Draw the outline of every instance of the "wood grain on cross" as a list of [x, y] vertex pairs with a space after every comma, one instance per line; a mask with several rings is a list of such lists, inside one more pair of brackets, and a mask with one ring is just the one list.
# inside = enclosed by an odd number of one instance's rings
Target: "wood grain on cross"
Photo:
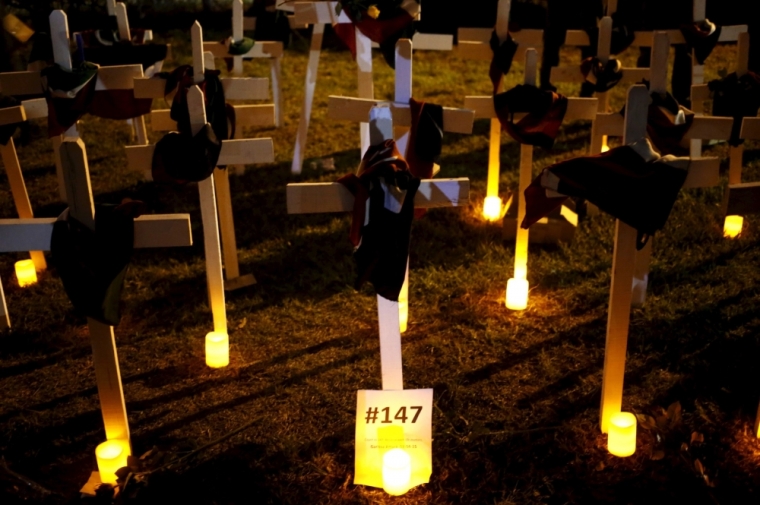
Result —
[[[395, 85], [394, 102], [389, 103], [394, 125], [394, 138], [400, 153], [405, 157], [407, 154], [411, 123], [411, 110], [409, 104], [412, 97], [412, 54], [413, 42], [408, 39], [401, 39], [396, 43], [395, 54]], [[328, 118], [332, 119], [359, 122], [365, 121], [373, 107], [380, 105], [380, 101], [334, 96], [330, 96], [328, 100]], [[471, 110], [463, 109], [443, 108], [443, 131], [462, 133], [472, 133], [474, 114]], [[401, 318], [401, 332], [405, 331], [408, 315], [408, 270], [400, 297], [402, 311]], [[439, 167], [435, 164], [433, 175], [438, 172]]]
[[[281, 127], [283, 119], [283, 103], [281, 71], [281, 65], [284, 52], [283, 43], [278, 41], [262, 41], [256, 40], [250, 51], [243, 55], [233, 55], [233, 68], [232, 72], [234, 76], [243, 76], [243, 60], [253, 58], [265, 58], [270, 60], [270, 71], [275, 114], [274, 123], [275, 127]], [[236, 43], [242, 41], [244, 34], [243, 0], [232, 0], [232, 35], [231, 42]], [[203, 52], [210, 52], [216, 58], [229, 58], [228, 46], [223, 42], [203, 42]]]
[[[93, 361], [107, 440], [120, 439], [129, 440], [129, 429], [114, 337], [114, 328], [88, 317], [88, 325], [93, 351]], [[62, 141], [61, 150], [64, 183], [67, 191], [70, 216], [92, 230], [95, 226], [95, 211], [85, 147], [81, 139], [66, 138]], [[146, 215], [134, 219], [134, 248], [154, 248], [192, 246], [189, 214], [169, 214], [165, 215]], [[29, 250], [49, 251], [55, 218], [29, 218], [25, 219], [0, 219], [0, 252], [17, 252]]]
[[[336, 15], [337, 1], [294, 2], [294, 19], [298, 25], [313, 25], [310, 50], [306, 76], [304, 101], [297, 133], [291, 169], [291, 173], [301, 173], [306, 149], [308, 129], [315, 90], [324, 29], [326, 24], [352, 23], [344, 11]], [[370, 100], [374, 98], [374, 91], [372, 73], [372, 41], [357, 29], [355, 30], [356, 38], [356, 61], [358, 68], [358, 97]], [[447, 35], [415, 34], [413, 41], [417, 50], [450, 50], [452, 37]], [[365, 117], [360, 126], [361, 150], [362, 156], [369, 146], [369, 127]]]
[[[670, 44], [668, 31], [657, 31], [653, 36], [652, 56], [650, 67], [651, 80], [650, 85], [650, 92], [664, 94], [667, 88], [668, 55]], [[716, 186], [719, 182], [720, 159], [713, 157], [692, 158], [687, 178], [682, 187], [687, 188], [700, 188]], [[687, 139], [729, 139], [733, 122], [731, 118], [695, 116], [691, 128], [683, 135]], [[644, 304], [646, 296], [653, 239], [650, 239], [644, 248], [636, 253], [637, 258], [633, 286], [633, 294], [632, 301], [634, 305]], [[597, 136], [620, 137], [624, 134], [624, 117], [618, 113], [599, 113], [595, 122]], [[597, 142], [591, 154], [599, 154], [602, 148]]]
[[[214, 319], [214, 331], [226, 332], [227, 320], [224, 304], [224, 289], [237, 289], [256, 283], [252, 275], [240, 275], [228, 171], [216, 168], [212, 177], [197, 184], [201, 197], [201, 212], [203, 216], [204, 242], [206, 254], [206, 273], [209, 285], [209, 303]], [[218, 165], [239, 165], [274, 162], [274, 149], [271, 138], [261, 139], [243, 139], [223, 140]], [[221, 79], [225, 99], [238, 100], [251, 100], [269, 93], [268, 79], [236, 78]], [[237, 127], [270, 123], [274, 112], [272, 104], [235, 106]], [[192, 28], [193, 72], [195, 82], [203, 82], [205, 66], [213, 64], [213, 60], [207, 60], [203, 51], [203, 31], [197, 20]], [[154, 79], [135, 79], [135, 95], [140, 98], [155, 98], [164, 96], [166, 80]], [[146, 169], [151, 166], [155, 145], [127, 147], [127, 159], [131, 167]], [[177, 129], [168, 111], [157, 111], [152, 122], [154, 129], [167, 130]], [[205, 108], [190, 108], [191, 122], [205, 124]], [[224, 270], [226, 282], [222, 280], [221, 251], [219, 245], [220, 228], [224, 254]]]
[[[403, 390], [403, 381], [401, 355], [401, 337], [399, 315], [399, 303], [377, 295], [382, 377], [382, 386], [384, 390]], [[289, 214], [353, 212], [354, 197], [346, 187], [339, 183], [303, 183], [287, 185], [287, 205]], [[415, 208], [459, 207], [467, 203], [469, 196], [469, 181], [466, 177], [456, 179], [422, 180], [414, 201]], [[372, 145], [393, 137], [393, 111], [387, 107], [373, 107], [368, 114], [371, 123]]]

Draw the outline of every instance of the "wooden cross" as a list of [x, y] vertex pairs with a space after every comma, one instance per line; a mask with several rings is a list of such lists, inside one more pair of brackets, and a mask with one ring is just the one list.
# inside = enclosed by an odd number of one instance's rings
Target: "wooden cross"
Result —
[[[633, 292], [631, 288], [633, 284], [636, 261], [637, 230], [621, 221], [616, 219], [610, 295], [609, 303], [600, 413], [600, 425], [602, 432], [607, 433], [611, 416], [621, 411], [626, 352], [629, 327], [631, 305]], [[624, 144], [630, 144], [645, 137], [650, 98], [649, 91], [644, 85], [635, 85], [628, 89], [623, 139]], [[699, 163], [692, 160], [688, 170], [687, 180], [693, 177], [692, 171], [700, 171]]]
[[[228, 175], [225, 170], [215, 169], [212, 177], [198, 183], [203, 226], [207, 281], [209, 286], [209, 304], [213, 315], [214, 331], [226, 333], [227, 327], [224, 293], [224, 289], [236, 289], [256, 283], [252, 274], [240, 276], [239, 271]], [[222, 147], [218, 162], [219, 165], [229, 165], [274, 162], [273, 145], [271, 139], [237, 139], [222, 141]], [[232, 78], [222, 80], [226, 98], [241, 99], [263, 91], [268, 93], [268, 85], [260, 86], [261, 79]], [[206, 123], [203, 96], [199, 88], [195, 86], [187, 93], [193, 136]], [[194, 80], [199, 83], [204, 80], [204, 54], [202, 50], [202, 28], [196, 20], [192, 28]], [[127, 147], [127, 156], [130, 167], [144, 169], [151, 166], [155, 145]], [[158, 79], [135, 80], [136, 96], [163, 96], [165, 81]], [[250, 117], [256, 117], [256, 107], [268, 107], [271, 118], [272, 105], [262, 106], [241, 106], [240, 111], [251, 110]], [[219, 240], [220, 228], [224, 250], [224, 264], [228, 280], [225, 284], [222, 273], [222, 251]], [[156, 123], [172, 123], [167, 114], [158, 112]], [[246, 115], [241, 113], [239, 120], [245, 119]]]
[[[388, 300], [377, 294], [382, 378], [382, 386], [384, 390], [403, 390], [399, 309], [399, 302]], [[352, 212], [354, 197], [345, 186], [339, 183], [301, 183], [287, 185], [287, 205], [289, 214]], [[467, 203], [469, 195], [469, 181], [466, 177], [456, 179], [422, 180], [414, 201], [415, 208], [457, 207]], [[387, 107], [372, 107], [369, 112], [371, 139], [372, 144], [377, 144], [393, 137], [393, 114], [391, 109]]]
[[[93, 361], [107, 439], [121, 439], [129, 441], [129, 428], [120, 375], [113, 327], [88, 317], [88, 325], [93, 351]], [[60, 146], [64, 181], [67, 191], [70, 215], [93, 231], [95, 224], [95, 212], [85, 147], [81, 139], [65, 138]], [[143, 215], [134, 220], [134, 248], [180, 247], [193, 245], [189, 214]], [[22, 218], [18, 219], [0, 219], [0, 252], [41, 251], [49, 250], [55, 218]]]
[[[343, 10], [338, 16], [336, 10], [337, 1], [321, 2], [308, 1], [310, 2], [294, 2], [294, 20], [299, 25], [313, 25], [312, 37], [306, 75], [304, 102], [298, 128], [291, 169], [291, 173], [301, 173], [306, 147], [308, 129], [313, 101], [325, 24], [344, 23], [351, 23], [350, 19]], [[374, 97], [372, 73], [372, 42], [356, 28], [356, 60], [358, 67], [358, 96], [371, 101]], [[432, 50], [451, 50], [453, 37], [446, 35], [415, 34], [413, 41], [417, 49]], [[369, 145], [369, 126], [365, 115], [360, 127], [361, 145], [361, 156], [365, 153]]]
[[[651, 75], [650, 92], [665, 93], [667, 84], [667, 64], [670, 32], [659, 31], [653, 34], [653, 46], [650, 70]], [[718, 184], [719, 178], [720, 159], [713, 157], [692, 157], [689, 173], [683, 187], [687, 189], [694, 188], [712, 187]], [[730, 118], [695, 116], [691, 127], [683, 137], [690, 139], [702, 139], [707, 138], [726, 139], [730, 137], [733, 120]], [[634, 276], [632, 301], [635, 306], [645, 303], [653, 239], [650, 239], [644, 248], [636, 253], [636, 266]], [[622, 136], [624, 132], [624, 119], [619, 113], [599, 113], [595, 122], [597, 134], [605, 136]], [[592, 154], [597, 154], [601, 151], [598, 144]]]
[[[726, 191], [724, 195], [723, 205], [723, 209], [725, 217], [734, 216], [741, 217], [760, 213], [760, 183], [756, 182], [741, 182], [741, 168], [737, 171], [738, 175], [733, 175], [737, 180], [731, 180], [731, 174], [729, 174], [729, 183]], [[760, 139], [760, 117], [744, 117], [742, 123], [740, 137], [745, 140], [756, 140]]]
[[[389, 106], [395, 122], [394, 135], [400, 154], [406, 156], [409, 147], [408, 144], [411, 121], [409, 102], [412, 96], [412, 52], [413, 42], [408, 39], [401, 39], [396, 43], [395, 58], [395, 101]], [[364, 121], [372, 109], [382, 103], [374, 100], [334, 96], [329, 96], [328, 107], [328, 118], [332, 119], [359, 122]], [[471, 110], [463, 109], [443, 108], [443, 131], [471, 134], [475, 115]], [[401, 332], [405, 331], [408, 317], [408, 267], [407, 273], [400, 297], [401, 317]], [[434, 176], [440, 167], [434, 165]]]
[[[276, 127], [282, 127], [283, 99], [281, 83], [281, 64], [284, 51], [282, 42], [276, 41], [260, 41], [256, 40], [251, 50], [244, 55], [233, 55], [233, 76], [243, 76], [243, 60], [251, 58], [266, 58], [270, 60], [270, 66], [273, 96], [275, 107], [275, 118], [274, 123]], [[244, 28], [243, 5], [243, 0], [232, 0], [232, 42], [238, 42], [243, 39]], [[211, 52], [215, 58], [229, 58], [228, 47], [222, 42], [203, 42], [203, 48], [204, 52]]]

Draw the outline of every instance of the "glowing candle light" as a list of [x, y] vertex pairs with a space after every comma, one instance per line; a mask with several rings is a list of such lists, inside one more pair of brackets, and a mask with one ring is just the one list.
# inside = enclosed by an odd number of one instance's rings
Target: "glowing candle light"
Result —
[[216, 368], [226, 367], [229, 363], [229, 339], [227, 333], [217, 332], [209, 332], [206, 336], [205, 342], [206, 362], [209, 367]]
[[35, 267], [33, 262], [30, 258], [26, 260], [22, 260], [15, 263], [15, 270], [19, 286], [24, 287], [37, 283], [37, 277]]
[[609, 422], [608, 441], [608, 451], [612, 454], [619, 457], [627, 457], [635, 454], [636, 444], [636, 434], [637, 424], [636, 417], [631, 413], [625, 412], [621, 412], [612, 415]]
[[408, 491], [411, 477], [411, 459], [408, 453], [401, 449], [396, 448], [390, 450], [383, 455], [383, 488], [386, 493], [395, 496], [402, 495]]
[[127, 459], [130, 453], [129, 446], [125, 440], [113, 439], [97, 445], [95, 453], [101, 482], [113, 485], [117, 483], [116, 471], [123, 467], [127, 466]]
[[609, 151], [610, 149], [607, 142], [607, 135], [603, 136], [601, 151], [603, 153]]
[[527, 279], [511, 278], [508, 281], [506, 293], [506, 307], [512, 310], [524, 310], [527, 308], [529, 285]]
[[403, 333], [407, 330], [408, 322], [408, 299], [400, 296], [398, 301], [399, 313], [399, 324], [400, 332]]
[[501, 216], [502, 202], [501, 198], [497, 196], [487, 196], [484, 201], [483, 211], [483, 215], [486, 220], [490, 221], [494, 221], [498, 220]]
[[743, 217], [736, 215], [730, 215], [726, 217], [724, 223], [724, 237], [729, 238], [734, 238], [738, 237], [741, 233], [743, 225]]

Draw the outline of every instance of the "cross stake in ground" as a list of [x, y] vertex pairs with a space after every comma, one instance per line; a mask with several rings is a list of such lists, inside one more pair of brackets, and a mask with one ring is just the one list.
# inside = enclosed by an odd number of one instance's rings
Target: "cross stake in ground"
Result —
[[[339, 183], [304, 183], [287, 185], [287, 202], [289, 214], [352, 212], [354, 197], [345, 186]], [[380, 338], [383, 389], [396, 390], [403, 389], [399, 311], [399, 302], [387, 300], [378, 294], [378, 314]], [[466, 177], [457, 179], [422, 180], [415, 199], [415, 208], [457, 207], [467, 203], [469, 196], [469, 181]], [[376, 144], [393, 137], [393, 125], [391, 109], [387, 107], [373, 107], [370, 112], [372, 143]]]

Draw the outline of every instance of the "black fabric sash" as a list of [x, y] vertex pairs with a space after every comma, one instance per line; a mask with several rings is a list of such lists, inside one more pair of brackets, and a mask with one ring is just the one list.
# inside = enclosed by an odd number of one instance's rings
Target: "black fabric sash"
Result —
[[611, 89], [619, 83], [623, 76], [622, 67], [622, 63], [618, 60], [614, 58], [608, 59], [607, 63], [603, 63], [596, 57], [590, 57], [583, 60], [581, 64], [581, 71], [585, 78], [587, 83], [593, 86], [594, 92], [605, 92]]
[[760, 108], [760, 75], [750, 71], [739, 78], [736, 73], [731, 73], [722, 79], [710, 81], [707, 85], [713, 94], [713, 116], [733, 117], [734, 120], [729, 144], [733, 146], [740, 146], [744, 142], [740, 137], [743, 117], [756, 117]]
[[[21, 123], [16, 123], [12, 124], [0, 125], [0, 144], [7, 145], [10, 139], [15, 133], [20, 124]], [[20, 102], [13, 97], [0, 94], [0, 109], [8, 108], [12, 107], [19, 106]]]
[[494, 93], [496, 93], [504, 75], [508, 73], [512, 64], [514, 56], [518, 48], [518, 45], [509, 34], [504, 42], [500, 43], [498, 36], [494, 30], [490, 40], [490, 44], [493, 54], [489, 69], [489, 76], [493, 85]]
[[140, 215], [143, 207], [142, 202], [131, 201], [118, 206], [110, 205], [95, 205], [95, 231], [91, 230], [70, 215], [67, 209], [54, 224], [51, 240], [52, 258], [65, 290], [76, 310], [89, 317], [109, 325], [117, 325], [120, 320], [120, 299], [124, 280], [134, 244], [134, 218]]
[[614, 217], [637, 229], [639, 233], [639, 249], [646, 243], [646, 239], [664, 226], [680, 190], [687, 176], [690, 159], [671, 156], [659, 157], [646, 138], [633, 144], [614, 148], [597, 156], [585, 156], [561, 162], [544, 169], [525, 191], [526, 205], [526, 216], [520, 226], [527, 228], [559, 207], [569, 197], [586, 199]]
[[[503, 129], [520, 143], [548, 148], [552, 148], [567, 109], [568, 99], [553, 91], [541, 90], [534, 86], [521, 84], [508, 91], [494, 96], [494, 107]], [[528, 113], [515, 124], [514, 118], [514, 113]]]
[[[337, 181], [347, 187], [355, 197], [350, 240], [355, 247], [354, 258], [357, 268], [355, 288], [359, 289], [368, 279], [373, 285], [377, 293], [387, 299], [397, 301], [404, 281], [409, 251], [410, 236], [414, 210], [414, 200], [421, 180], [412, 175], [406, 162], [399, 152], [393, 140], [388, 140], [381, 144], [370, 147], [363, 158], [358, 176], [350, 173]], [[370, 208], [367, 214], [366, 205]]]
[[721, 26], [711, 23], [708, 19], [701, 22], [681, 25], [680, 29], [686, 41], [688, 47], [694, 51], [695, 58], [701, 66], [717, 44], [722, 30]]

